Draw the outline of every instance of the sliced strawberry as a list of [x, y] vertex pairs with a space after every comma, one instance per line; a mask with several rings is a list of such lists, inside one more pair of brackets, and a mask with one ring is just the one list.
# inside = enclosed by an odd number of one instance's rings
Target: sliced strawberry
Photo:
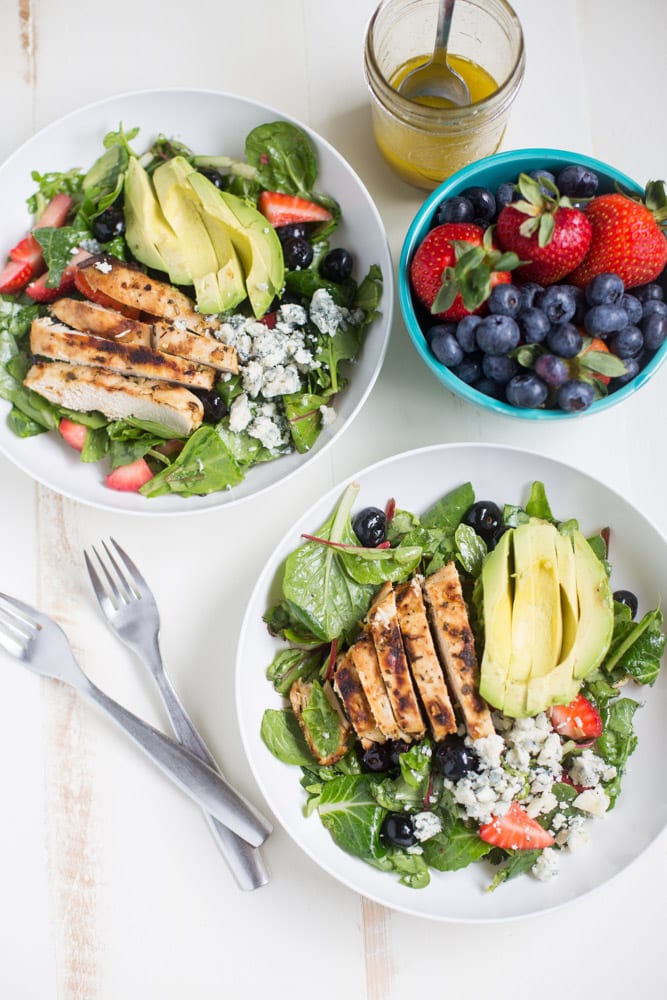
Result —
[[479, 832], [480, 838], [485, 842], [497, 847], [507, 850], [526, 850], [539, 849], [551, 846], [554, 842], [554, 838], [514, 800], [504, 815], [492, 817], [491, 821], [481, 826]]
[[121, 491], [136, 492], [147, 482], [154, 477], [145, 459], [141, 458], [129, 464], [117, 467], [105, 477], [105, 484], [110, 488]]
[[72, 201], [71, 197], [63, 193], [58, 193], [51, 200], [35, 225], [33, 229], [48, 227], [58, 228], [64, 225], [70, 209]]
[[92, 255], [87, 251], [81, 249], [63, 271], [59, 284], [53, 288], [47, 285], [48, 271], [26, 286], [25, 292], [35, 301], [41, 303], [50, 303], [73, 290], [75, 286], [75, 279], [79, 263]]
[[29, 262], [21, 262], [9, 260], [0, 273], [0, 294], [12, 294], [21, 290], [31, 278], [33, 274], [32, 267]]
[[121, 313], [128, 318], [138, 320], [140, 316], [140, 310], [136, 308], [125, 305], [116, 301], [104, 293], [96, 290], [92, 287], [87, 278], [85, 269], [77, 268], [74, 275], [74, 281], [76, 289], [88, 300]]
[[277, 321], [277, 311], [267, 313], [263, 315], [259, 321], [269, 329], [274, 329]]
[[278, 192], [264, 191], [260, 194], [258, 202], [258, 209], [275, 228], [294, 223], [323, 222], [332, 220], [332, 214], [321, 205], [298, 196]]
[[558, 734], [567, 738], [577, 740], [595, 739], [601, 735], [603, 728], [602, 720], [598, 710], [580, 693], [576, 698], [567, 705], [556, 705], [551, 708], [551, 722], [554, 729]]
[[32, 233], [26, 236], [9, 251], [9, 258], [14, 261], [23, 263], [28, 262], [35, 267], [39, 266], [42, 262], [42, 251], [39, 243]]
[[59, 423], [59, 431], [64, 440], [73, 448], [78, 451], [82, 451], [86, 439], [87, 429], [84, 425], [77, 423], [66, 418], [62, 418]]

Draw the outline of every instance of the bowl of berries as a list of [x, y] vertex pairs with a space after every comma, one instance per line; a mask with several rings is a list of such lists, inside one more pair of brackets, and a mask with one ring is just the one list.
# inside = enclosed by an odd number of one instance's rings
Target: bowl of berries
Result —
[[481, 160], [452, 175], [425, 201], [408, 230], [399, 265], [399, 301], [408, 332], [423, 362], [452, 393], [496, 413], [523, 418], [549, 420], [596, 412], [622, 401], [648, 381], [667, 357], [667, 198], [664, 181], [649, 181], [645, 188], [604, 162], [572, 152], [544, 148], [507, 151]]

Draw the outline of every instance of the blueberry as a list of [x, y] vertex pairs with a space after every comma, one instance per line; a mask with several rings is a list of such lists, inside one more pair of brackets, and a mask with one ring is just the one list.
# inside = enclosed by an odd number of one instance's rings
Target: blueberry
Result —
[[209, 423], [217, 423], [227, 414], [227, 407], [221, 396], [214, 389], [207, 389], [191, 388], [191, 391], [202, 401], [204, 420]]
[[580, 352], [583, 346], [583, 336], [576, 326], [567, 322], [562, 323], [558, 323], [552, 326], [546, 338], [546, 344], [551, 352], [564, 358], [573, 358]]
[[664, 292], [662, 286], [656, 283], [649, 283], [647, 284], [633, 289], [633, 294], [643, 303], [651, 299], [655, 299], [662, 300], [664, 297]]
[[546, 181], [555, 185], [555, 175], [551, 172], [545, 169], [536, 169], [528, 172], [528, 176], [537, 181], [542, 193], [549, 196], [553, 196], [553, 192], [542, 182]]
[[622, 330], [615, 334], [610, 338], [609, 343], [610, 350], [619, 357], [623, 359], [634, 357], [638, 355], [643, 350], [644, 344], [644, 338], [640, 329], [633, 325], [628, 325]]
[[457, 366], [463, 361], [464, 353], [458, 341], [453, 333], [443, 328], [436, 331], [433, 335], [430, 341], [430, 348], [432, 353], [440, 363], [450, 368]]
[[478, 381], [482, 375], [482, 367], [479, 359], [471, 355], [464, 357], [461, 363], [451, 369], [452, 373], [454, 374], [466, 384], [472, 385]]
[[521, 408], [528, 408], [541, 407], [546, 401], [548, 394], [548, 388], [545, 382], [534, 373], [527, 373], [514, 376], [506, 386], [505, 391], [507, 400], [511, 405]]
[[276, 232], [282, 244], [290, 238], [298, 238], [305, 239], [308, 235], [309, 225], [305, 223], [290, 223], [276, 228]]
[[522, 302], [521, 308], [523, 309], [531, 307], [535, 304], [535, 299], [539, 293], [543, 292], [543, 286], [535, 282], [527, 282], [521, 286]]
[[481, 321], [481, 317], [474, 315], [469, 315], [462, 318], [456, 326], [456, 337], [461, 347], [465, 353], [471, 353], [477, 350], [477, 344], [475, 334], [475, 330]]
[[550, 387], [556, 387], [562, 385], [569, 377], [569, 370], [567, 364], [563, 359], [552, 354], [543, 354], [538, 357], [534, 364], [535, 373]]
[[605, 272], [595, 276], [587, 285], [585, 291], [586, 300], [591, 306], [606, 304], [613, 304], [620, 303], [625, 291], [625, 287], [621, 278], [617, 274]]
[[434, 753], [434, 763], [447, 780], [458, 781], [470, 772], [478, 772], [480, 765], [478, 754], [473, 748], [467, 746], [459, 737], [450, 737], [436, 746]]
[[320, 265], [320, 274], [326, 279], [336, 283], [340, 283], [345, 281], [351, 277], [353, 266], [353, 258], [349, 251], [343, 248], [335, 248], [327, 253]]
[[438, 207], [435, 218], [435, 222], [439, 225], [447, 223], [468, 223], [472, 222], [476, 214], [473, 204], [469, 198], [462, 196], [453, 196], [444, 200]]
[[515, 348], [520, 340], [520, 330], [515, 320], [509, 316], [491, 314], [482, 319], [476, 330], [476, 337], [479, 348], [486, 353], [495, 354], [505, 354]]
[[368, 548], [374, 548], [386, 540], [386, 517], [383, 511], [376, 507], [366, 507], [352, 519], [352, 527], [362, 546]]
[[285, 239], [282, 245], [285, 267], [289, 270], [296, 270], [308, 268], [314, 258], [313, 249], [310, 243], [304, 238], [295, 236]]
[[391, 758], [390, 749], [387, 743], [383, 744], [374, 743], [360, 754], [360, 762], [363, 770], [374, 773], [382, 773], [392, 770], [394, 766]]
[[471, 527], [487, 543], [495, 534], [503, 524], [503, 515], [501, 510], [495, 502], [483, 500], [474, 503], [467, 509], [462, 518], [462, 523]]
[[596, 395], [595, 390], [591, 384], [578, 379], [571, 379], [560, 386], [557, 391], [556, 399], [558, 407], [567, 412], [580, 412], [587, 409], [593, 402]]
[[227, 178], [219, 171], [213, 168], [197, 167], [198, 172], [202, 174], [213, 183], [216, 188], [225, 190], [227, 187]]
[[117, 199], [94, 219], [91, 226], [94, 237], [101, 243], [107, 243], [115, 237], [122, 235], [125, 231], [125, 219], [122, 199]]
[[500, 184], [495, 192], [496, 208], [497, 214], [505, 207], [519, 198], [518, 189], [514, 183], [505, 182]]
[[491, 398], [497, 399], [501, 399], [503, 395], [503, 386], [498, 382], [483, 376], [481, 379], [474, 384], [475, 390]]
[[615, 377], [610, 380], [608, 387], [610, 393], [630, 382], [638, 374], [640, 365], [637, 358], [623, 359], [626, 370], [624, 374]]
[[402, 740], [395, 740], [389, 741], [384, 745], [388, 748], [388, 750], [393, 768], [400, 768], [400, 756], [411, 749], [411, 745], [407, 742]]
[[584, 325], [587, 332], [593, 336], [604, 336], [622, 330], [629, 322], [628, 315], [621, 305], [613, 304], [603, 304], [592, 306], [586, 313], [584, 319]]
[[521, 294], [518, 288], [511, 284], [502, 283], [495, 286], [492, 290], [487, 301], [488, 306], [490, 313], [516, 317], [521, 307]]
[[633, 294], [625, 293], [622, 297], [619, 303], [626, 312], [628, 316], [629, 322], [635, 325], [639, 323], [643, 315], [642, 304]]
[[567, 197], [577, 199], [591, 198], [596, 194], [599, 184], [599, 179], [593, 171], [581, 165], [570, 165], [560, 170], [556, 177], [556, 184], [561, 194]]
[[442, 322], [433, 325], [426, 330], [425, 337], [429, 346], [436, 335], [448, 332], [454, 334], [457, 329], [457, 324], [454, 322]]
[[541, 309], [534, 307], [529, 307], [522, 310], [517, 317], [517, 321], [519, 328], [524, 340], [528, 343], [541, 343], [546, 337], [549, 332], [551, 325], [546, 315]]
[[493, 192], [488, 188], [477, 186], [471, 186], [460, 193], [471, 202], [473, 207], [474, 217], [479, 220], [483, 221], [487, 224], [494, 219], [496, 212], [496, 201]]
[[649, 299], [642, 305], [642, 314], [644, 318], [654, 314], [667, 315], [667, 304], [663, 300], [655, 299]]
[[482, 362], [482, 370], [485, 376], [490, 379], [501, 384], [506, 384], [512, 378], [519, 373], [520, 367], [518, 363], [515, 359], [508, 355], [490, 354], [484, 354]]
[[663, 315], [653, 314], [645, 318], [641, 324], [641, 328], [644, 338], [645, 347], [650, 350], [656, 350], [661, 347], [667, 337], [667, 317]]
[[632, 619], [635, 619], [638, 609], [638, 598], [634, 593], [627, 590], [618, 590], [613, 593], [613, 601], [626, 605], [630, 610]]
[[405, 847], [410, 847], [416, 843], [416, 838], [414, 830], [414, 823], [412, 819], [408, 814], [402, 813], [388, 813], [385, 817], [381, 825], [380, 834], [383, 839], [394, 846]]
[[570, 286], [560, 285], [551, 285], [536, 297], [535, 303], [546, 315], [550, 323], [567, 322], [574, 317], [577, 305], [575, 296]]

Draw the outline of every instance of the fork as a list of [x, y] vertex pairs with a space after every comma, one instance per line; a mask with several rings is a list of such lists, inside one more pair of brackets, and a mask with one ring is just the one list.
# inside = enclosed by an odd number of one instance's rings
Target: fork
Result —
[[[103, 540], [101, 544], [106, 554], [106, 562], [94, 546], [92, 550], [102, 575], [100, 576], [90, 555], [84, 550], [84, 558], [93, 589], [106, 620], [112, 630], [147, 666], [157, 685], [177, 737], [184, 746], [220, 774], [220, 768], [177, 695], [165, 671], [159, 643], [160, 617], [155, 599], [146, 581], [133, 561], [112, 537], [110, 543], [115, 551], [115, 555]], [[247, 892], [268, 883], [268, 875], [259, 852], [208, 812], [206, 817], [221, 851], [239, 887]]]
[[179, 788], [253, 845], [260, 845], [268, 835], [267, 824], [259, 821], [254, 811], [248, 809], [243, 799], [221, 781], [220, 776], [197, 757], [123, 707], [92, 683], [76, 662], [67, 636], [61, 627], [49, 617], [16, 598], [0, 593], [0, 644], [9, 653], [37, 674], [59, 680], [77, 689], [105, 711]]

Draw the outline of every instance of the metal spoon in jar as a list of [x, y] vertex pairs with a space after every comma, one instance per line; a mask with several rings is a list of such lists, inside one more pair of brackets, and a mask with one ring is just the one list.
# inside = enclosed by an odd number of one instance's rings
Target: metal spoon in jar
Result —
[[410, 100], [426, 97], [436, 98], [447, 101], [456, 106], [470, 105], [471, 101], [470, 91], [466, 83], [460, 75], [450, 67], [447, 61], [447, 46], [455, 0], [441, 0], [438, 13], [438, 21], [433, 55], [428, 61], [410, 72], [399, 84], [398, 90], [401, 95]]

